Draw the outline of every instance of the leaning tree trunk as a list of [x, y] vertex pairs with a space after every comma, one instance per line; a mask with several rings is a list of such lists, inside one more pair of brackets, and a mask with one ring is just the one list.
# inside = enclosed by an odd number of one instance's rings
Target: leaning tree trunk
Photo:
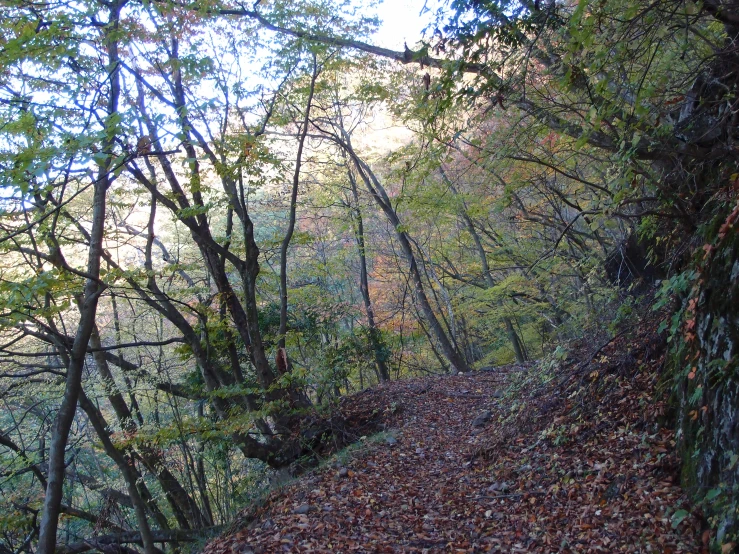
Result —
[[146, 515], [146, 505], [137, 488], [137, 476], [134, 471], [132, 460], [122, 452], [115, 447], [109, 435], [108, 425], [101, 413], [82, 390], [79, 399], [81, 408], [87, 413], [89, 419], [101, 442], [106, 453], [118, 467], [123, 477], [134, 508], [136, 519], [144, 548], [145, 554], [155, 554], [159, 552], [154, 544], [151, 530]]
[[[211, 526], [212, 522], [199, 508], [197, 504], [167, 467], [164, 459], [159, 451], [146, 444], [141, 444], [138, 448], [138, 455], [150, 474], [157, 479], [178, 521], [179, 526], [184, 529], [196, 529]], [[117, 419], [123, 430], [134, 436], [138, 429], [133, 414], [121, 393], [116, 386], [114, 377], [104, 356], [97, 326], [94, 326], [91, 336], [90, 345], [93, 350], [93, 357], [106, 393]]]
[[404, 255], [409, 265], [409, 270], [414, 287], [415, 296], [428, 323], [432, 333], [438, 342], [445, 358], [451, 363], [451, 373], [471, 371], [464, 356], [460, 353], [447, 335], [433, 310], [425, 289], [421, 273], [412, 245], [411, 240], [394, 208], [386, 191], [372, 170], [355, 152], [348, 136], [345, 131], [341, 129], [342, 136], [332, 136], [333, 140], [342, 148], [351, 159], [358, 173], [362, 179], [369, 193], [391, 223], [394, 229]]
[[369, 284], [366, 257], [366, 250], [364, 232], [364, 225], [356, 180], [353, 173], [349, 170], [348, 175], [355, 205], [351, 210], [352, 216], [355, 226], [354, 232], [360, 264], [360, 288], [365, 307], [370, 335], [378, 376], [381, 382], [386, 382], [390, 380], [390, 376], [386, 361], [386, 351], [382, 342], [380, 332], [376, 324], [373, 307], [369, 291]]
[[93, 328], [99, 296], [102, 291], [102, 286], [98, 281], [102, 248], [102, 240], [105, 212], [105, 197], [109, 182], [107, 172], [99, 176], [96, 184], [93, 205], [93, 224], [88, 257], [87, 272], [89, 277], [80, 300], [80, 319], [72, 347], [69, 353], [65, 391], [53, 425], [49, 453], [49, 470], [47, 488], [39, 534], [38, 553], [43, 554], [53, 554], [56, 544], [56, 534], [63, 491], [66, 446], [81, 390], [82, 375], [89, 338]]

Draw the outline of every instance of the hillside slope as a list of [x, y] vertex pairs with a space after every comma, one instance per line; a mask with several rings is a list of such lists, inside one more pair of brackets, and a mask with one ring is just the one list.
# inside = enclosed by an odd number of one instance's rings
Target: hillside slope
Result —
[[619, 336], [606, 345], [575, 345], [567, 358], [557, 363], [507, 367], [488, 372], [394, 382], [345, 399], [344, 412], [380, 416], [388, 431], [368, 440], [350, 457], [335, 460], [269, 497], [265, 504], [244, 514], [239, 530], [212, 541], [204, 551], [208, 554], [295, 552], [666, 552], [706, 552], [711, 532], [702, 530], [699, 516], [692, 515], [678, 484], [678, 469], [672, 433], [657, 424], [665, 406], [655, 400], [655, 388], [664, 357], [663, 342], [653, 333], [654, 321], [646, 321], [629, 335]]

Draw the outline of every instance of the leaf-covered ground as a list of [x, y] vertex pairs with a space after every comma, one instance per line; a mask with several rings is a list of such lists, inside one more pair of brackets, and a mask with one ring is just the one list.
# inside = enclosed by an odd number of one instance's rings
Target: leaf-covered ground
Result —
[[350, 397], [342, 408], [348, 414], [381, 414], [388, 432], [363, 441], [352, 457], [338, 458], [269, 497], [266, 503], [244, 516], [241, 529], [211, 542], [204, 551], [208, 554], [295, 552], [630, 552], [704, 552], [710, 536], [685, 503], [685, 496], [677, 484], [677, 464], [672, 433], [657, 425], [664, 406], [654, 400], [657, 377], [663, 362], [663, 345], [651, 333], [653, 321], [630, 335], [619, 336], [603, 348], [584, 343], [559, 364], [508, 367], [474, 374], [399, 381]]

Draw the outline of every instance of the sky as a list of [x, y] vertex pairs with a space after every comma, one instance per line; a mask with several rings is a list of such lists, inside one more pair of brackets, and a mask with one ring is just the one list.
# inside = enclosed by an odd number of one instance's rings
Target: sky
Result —
[[[423, 29], [430, 23], [433, 17], [433, 12], [439, 4], [438, 0], [385, 0], [376, 11], [383, 23], [380, 29], [374, 36], [372, 42], [377, 45], [395, 50], [402, 50], [405, 40], [410, 48], [421, 38]], [[423, 15], [419, 15], [426, 4], [432, 10]]]

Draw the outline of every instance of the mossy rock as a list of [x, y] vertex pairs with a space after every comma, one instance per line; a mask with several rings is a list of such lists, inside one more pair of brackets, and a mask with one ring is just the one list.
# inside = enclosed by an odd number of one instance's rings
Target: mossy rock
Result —
[[739, 407], [739, 242], [736, 226], [725, 224], [739, 218], [739, 204], [732, 211], [724, 213], [710, 229], [706, 247], [696, 255], [695, 264], [698, 274], [695, 287], [683, 304], [684, 312], [680, 330], [676, 335], [671, 358], [671, 366], [678, 405], [678, 437], [683, 466], [682, 471], [683, 484], [696, 501], [702, 504], [707, 520], [716, 531], [714, 547], [719, 552], [720, 546], [739, 539]]

